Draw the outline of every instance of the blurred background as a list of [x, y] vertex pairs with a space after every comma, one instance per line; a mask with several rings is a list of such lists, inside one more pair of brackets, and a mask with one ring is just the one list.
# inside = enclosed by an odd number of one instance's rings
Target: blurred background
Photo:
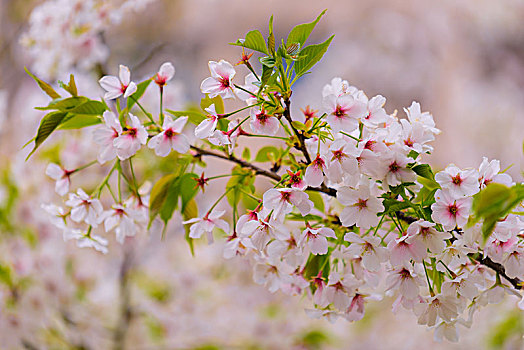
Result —
[[[433, 342], [432, 333], [417, 325], [415, 316], [403, 313], [392, 315], [389, 299], [370, 306], [365, 319], [353, 325], [341, 320], [335, 324], [309, 319], [303, 311], [305, 304], [298, 298], [270, 292], [252, 281], [250, 265], [243, 259], [223, 260], [221, 243], [197, 246], [196, 258], [191, 257], [180, 227], [173, 227], [166, 240], [139, 236], [122, 246], [112, 243], [109, 255], [82, 250], [62, 240], [61, 232], [52, 226], [39, 204], [56, 201], [52, 180], [45, 176], [45, 165], [56, 156], [51, 146], [29, 164], [23, 161], [29, 150], [21, 148], [34, 135], [42, 114], [32, 108], [48, 101], [22, 69], [26, 66], [48, 81], [65, 80], [74, 72], [80, 92], [96, 98], [103, 94], [97, 83], [101, 73], [116, 74], [119, 64], [130, 66], [134, 82], [152, 75], [164, 61], [172, 61], [177, 71], [168, 93], [166, 106], [175, 110], [201, 98], [200, 83], [208, 74], [207, 61], [223, 59], [233, 62], [240, 60], [240, 48], [228, 45], [255, 28], [266, 34], [269, 16], [274, 15], [277, 43], [295, 24], [312, 21], [323, 9], [329, 9], [308, 41], [314, 43], [336, 34], [328, 52], [311, 74], [298, 81], [293, 95], [295, 114], [307, 105], [320, 109], [322, 87], [334, 77], [342, 77], [371, 96], [381, 94], [387, 98], [386, 110], [402, 116], [413, 100], [420, 102], [423, 110], [431, 112], [442, 134], [437, 137], [429, 162], [438, 170], [452, 162], [461, 167], [478, 167], [484, 156], [498, 159], [515, 181], [521, 181], [524, 167], [524, 0], [415, 1], [209, 0], [22, 0], [0, 0], [0, 349], [104, 349], [114, 348], [139, 349], [414, 349], [429, 345], [435, 349], [523, 349], [524, 325], [523, 312], [515, 311], [514, 300], [487, 308], [474, 319], [473, 329], [462, 328], [459, 344]], [[52, 141], [66, 149], [59, 157], [73, 165], [80, 154], [90, 148], [90, 138], [61, 139], [59, 134]]]

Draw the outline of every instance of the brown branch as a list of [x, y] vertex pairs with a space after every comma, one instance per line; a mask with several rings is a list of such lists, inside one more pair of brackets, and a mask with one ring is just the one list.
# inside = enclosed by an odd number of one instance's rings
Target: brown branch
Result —
[[523, 287], [523, 283], [520, 279], [516, 278], [510, 278], [506, 273], [505, 269], [503, 265], [492, 260], [487, 255], [485, 258], [479, 257], [473, 257], [475, 260], [484, 265], [490, 268], [496, 272], [502, 277], [509, 281], [515, 289], [522, 289]]
[[[245, 168], [254, 170], [256, 174], [262, 175], [276, 181], [281, 181], [281, 176], [274, 172], [267, 170], [261, 168], [255, 165], [245, 161], [237, 158], [232, 155], [227, 155], [216, 152], [210, 150], [206, 150], [195, 146], [189, 146], [200, 155], [211, 156], [233, 162]], [[308, 187], [307, 190], [312, 191], [321, 192], [336, 198], [337, 191], [322, 184], [320, 187]]]
[[284, 99], [285, 105], [285, 109], [283, 115], [290, 125], [293, 131], [297, 137], [299, 141], [299, 145], [298, 149], [302, 152], [306, 160], [307, 164], [311, 164], [311, 159], [306, 146], [305, 143], [305, 138], [303, 134], [301, 133], [293, 126], [290, 111], [290, 106], [291, 102], [288, 97]]
[[236, 163], [245, 168], [248, 168], [254, 170], [256, 174], [259, 174], [272, 179], [276, 181], [280, 181], [281, 177], [277, 174], [273, 172], [260, 168], [254, 165], [243, 160], [237, 158], [232, 155], [226, 155], [215, 152], [210, 150], [206, 150], [195, 146], [189, 146], [194, 150], [200, 155], [206, 155], [215, 157], [230, 161]]
[[[523, 289], [523, 283], [520, 279], [516, 278], [511, 278], [507, 275], [504, 267], [502, 264], [495, 262], [489, 257], [487, 256], [483, 258], [481, 254], [477, 253], [471, 253], [467, 256], [484, 265], [488, 267], [497, 273], [502, 277], [506, 279], [516, 289]], [[400, 211], [396, 212], [397, 217], [407, 223], [412, 223], [418, 220], [417, 218], [408, 215]], [[455, 229], [450, 232], [456, 232], [462, 235], [462, 231], [459, 229]]]

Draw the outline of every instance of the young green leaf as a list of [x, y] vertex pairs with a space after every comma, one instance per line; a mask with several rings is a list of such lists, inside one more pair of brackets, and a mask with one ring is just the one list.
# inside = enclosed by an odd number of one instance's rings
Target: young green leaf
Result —
[[422, 177], [427, 179], [434, 180], [434, 175], [431, 168], [428, 164], [420, 164], [413, 166], [412, 169], [416, 174]]
[[206, 119], [206, 115], [202, 113], [197, 111], [177, 111], [166, 109], [166, 112], [170, 114], [175, 117], [187, 116], [188, 117], [188, 121], [195, 125], [199, 125], [202, 121]]
[[79, 129], [93, 125], [100, 124], [102, 120], [98, 115], [80, 114], [73, 114], [69, 113], [60, 124], [57, 129], [61, 130], [72, 129]]
[[302, 48], [316, 25], [327, 10], [324, 10], [313, 22], [301, 24], [294, 27], [289, 34], [286, 43], [288, 45], [294, 43], [299, 43]]
[[296, 75], [300, 77], [308, 72], [323, 56], [326, 52], [334, 36], [333, 35], [321, 44], [311, 45], [304, 48], [301, 53], [302, 59], [295, 62], [294, 70]]
[[24, 68], [27, 74], [33, 78], [37, 83], [42, 90], [50, 97], [53, 99], [59, 98], [61, 97], [49, 84], [42, 80], [38, 78], [33, 74], [26, 68]]
[[163, 177], [156, 182], [151, 191], [149, 213], [150, 211], [150, 223], [157, 216], [165, 202], [171, 185], [176, 178], [176, 174], [171, 174]]
[[37, 134], [35, 138], [35, 144], [33, 149], [27, 157], [27, 160], [36, 150], [51, 134], [60, 124], [67, 114], [67, 112], [58, 111], [56, 112], [52, 112], [43, 117], [40, 124]]
[[215, 96], [214, 98], [210, 98], [206, 93], [206, 95], [203, 99], [202, 97], [200, 105], [202, 109], [203, 110], [204, 110], [209, 107], [209, 106], [214, 105], [216, 113], [219, 114], [223, 114], [225, 110], [223, 100], [221, 96]]
[[262, 35], [259, 30], [252, 30], [246, 34], [245, 39], [240, 39], [236, 42], [230, 44], [233, 45], [240, 46], [257, 51], [262, 53], [269, 54], [268, 49], [267, 51], [266, 43]]

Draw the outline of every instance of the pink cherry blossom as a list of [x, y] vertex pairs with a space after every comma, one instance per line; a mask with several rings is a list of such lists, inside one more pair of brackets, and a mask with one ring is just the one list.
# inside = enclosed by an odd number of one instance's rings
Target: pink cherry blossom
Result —
[[309, 197], [306, 193], [296, 189], [285, 188], [277, 189], [272, 188], [264, 193], [263, 198], [263, 204], [266, 209], [273, 210], [272, 217], [279, 221], [283, 220], [285, 215], [292, 211], [293, 206], [297, 207], [302, 215], [307, 215], [313, 209], [313, 204], [309, 199]]
[[366, 115], [367, 110], [365, 104], [359, 101], [355, 100], [353, 96], [346, 94], [340, 96], [330, 95], [326, 96], [323, 101], [324, 108], [328, 114], [326, 120], [327, 122], [335, 133], [341, 131], [349, 133], [358, 128], [359, 120]]
[[390, 259], [391, 265], [395, 267], [400, 266], [405, 266], [412, 260], [416, 262], [420, 262], [427, 257], [427, 253], [426, 248], [420, 241], [410, 239], [412, 236], [404, 235], [400, 237], [390, 241], [387, 247], [390, 252]]
[[194, 218], [183, 222], [183, 224], [193, 224], [190, 229], [189, 237], [197, 239], [201, 237], [205, 233], [207, 233], [209, 243], [213, 241], [212, 231], [216, 227], [221, 229], [228, 234], [229, 230], [229, 224], [224, 220], [219, 218], [225, 214], [225, 211], [221, 210], [222, 211], [214, 211], [205, 215], [203, 218]]
[[82, 248], [93, 248], [98, 251], [104, 254], [108, 254], [107, 244], [108, 246], [108, 241], [104, 238], [97, 235], [92, 234], [86, 235], [82, 230], [78, 229], [71, 229], [69, 228], [64, 231], [63, 237], [65, 242], [72, 239], [76, 240], [77, 247]]
[[386, 261], [387, 257], [387, 253], [386, 248], [380, 245], [381, 241], [380, 237], [371, 236], [361, 237], [353, 232], [349, 232], [344, 235], [344, 240], [351, 243], [346, 252], [348, 255], [361, 257], [364, 268], [371, 271], [379, 271], [382, 263]]
[[380, 95], [377, 95], [369, 100], [367, 103], [367, 115], [361, 118], [362, 122], [365, 126], [375, 128], [381, 123], [385, 122], [387, 118], [387, 114], [383, 107], [386, 102], [386, 98]]
[[211, 76], [202, 81], [201, 88], [202, 93], [208, 94], [212, 98], [220, 95], [224, 98], [235, 98], [234, 87], [232, 80], [236, 73], [234, 67], [228, 62], [224, 60], [220, 60], [218, 63], [214, 61], [210, 61], [208, 65], [210, 70]]
[[423, 279], [415, 272], [411, 266], [401, 266], [389, 272], [389, 273], [386, 279], [387, 290], [398, 290], [401, 296], [409, 300], [412, 300], [418, 297], [420, 290], [420, 286], [424, 285]]
[[70, 176], [74, 171], [67, 170], [54, 163], [50, 163], [46, 169], [46, 175], [47, 175], [56, 181], [55, 188], [56, 193], [62, 196], [69, 192], [70, 182]]
[[180, 153], [185, 153], [189, 150], [190, 146], [186, 136], [181, 133], [189, 117], [180, 117], [174, 120], [169, 116], [166, 116], [162, 127], [163, 131], [149, 140], [148, 147], [155, 150], [156, 155], [164, 157], [168, 155], [172, 149]]
[[119, 73], [119, 77], [113, 76], [106, 76], [102, 77], [99, 81], [100, 85], [108, 92], [104, 95], [104, 99], [109, 100], [119, 98], [122, 94], [126, 98], [133, 94], [137, 91], [137, 85], [130, 80], [130, 73], [129, 68], [123, 65], [120, 65]]
[[351, 143], [344, 139], [336, 139], [331, 145], [328, 153], [330, 157], [327, 167], [326, 175], [330, 181], [337, 183], [341, 183], [345, 176], [352, 175], [356, 175], [358, 172], [358, 163], [356, 158], [357, 150]]
[[114, 204], [111, 209], [112, 210], [106, 212], [104, 222], [104, 228], [106, 232], [108, 232], [115, 228], [117, 241], [122, 244], [124, 243], [125, 237], [130, 237], [135, 236], [138, 230], [138, 223], [142, 221], [143, 223], [143, 218], [140, 213], [126, 205]]
[[328, 251], [328, 243], [327, 238], [337, 238], [333, 230], [329, 228], [323, 227], [316, 229], [311, 227], [307, 227], [303, 232], [303, 240], [305, 240], [312, 254], [317, 255], [325, 255]]
[[141, 147], [141, 146], [146, 144], [148, 136], [147, 132], [137, 117], [130, 113], [129, 112], [129, 116], [131, 123], [122, 129], [122, 131], [118, 137], [114, 139], [113, 144], [115, 146], [117, 155], [120, 160], [124, 160], [134, 155]]
[[442, 224], [445, 230], [452, 230], [457, 226], [462, 228], [466, 224], [470, 213], [472, 198], [470, 197], [455, 199], [447, 192], [439, 189], [435, 194], [436, 202], [431, 206], [432, 212], [432, 219], [437, 223]]
[[254, 107], [251, 116], [250, 126], [253, 133], [260, 135], [268, 135], [272, 136], [276, 134], [280, 128], [280, 124], [277, 118], [271, 115], [268, 115], [264, 110], [260, 110], [258, 107]]
[[492, 182], [499, 183], [503, 184], [510, 187], [512, 183], [512, 179], [510, 175], [502, 173], [500, 173], [500, 162], [497, 160], [491, 160], [489, 163], [487, 158], [483, 156], [483, 160], [479, 168], [479, 180], [481, 188], [485, 187]]
[[118, 119], [113, 112], [109, 111], [105, 111], [103, 114], [104, 124], [98, 128], [93, 132], [93, 138], [95, 142], [101, 146], [101, 148], [97, 158], [99, 163], [103, 164], [107, 161], [114, 159], [117, 155], [116, 149], [113, 142], [122, 132], [122, 127]]
[[159, 70], [155, 76], [154, 75], [153, 79], [155, 83], [162, 87], [170, 80], [172, 79], [175, 73], [175, 69], [173, 65], [169, 62], [167, 62], [162, 64]]
[[324, 174], [327, 170], [326, 169], [326, 163], [319, 153], [306, 169], [304, 179], [309, 186], [316, 187], [320, 186], [324, 180]]
[[365, 229], [369, 228], [378, 224], [379, 220], [378, 213], [384, 210], [384, 207], [379, 199], [372, 194], [369, 185], [361, 184], [358, 189], [354, 189], [347, 187], [341, 187], [337, 192], [337, 199], [345, 206], [340, 215], [340, 219], [343, 225], [348, 227], [356, 224], [358, 226]]
[[84, 221], [88, 224], [94, 227], [97, 227], [100, 220], [103, 209], [102, 205], [98, 199], [92, 198], [88, 195], [80, 188], [75, 195], [75, 193], [69, 193], [69, 199], [64, 203], [72, 208], [70, 216], [73, 221], [78, 222]]
[[209, 113], [207, 118], [198, 125], [195, 130], [195, 136], [200, 139], [204, 139], [212, 136], [215, 131], [219, 119], [214, 104], [213, 104], [204, 110]]
[[450, 238], [453, 236], [448, 232], [442, 232], [438, 231], [434, 228], [435, 224], [421, 219], [412, 223], [407, 229], [407, 234], [411, 237], [410, 240], [416, 240], [423, 244], [425, 248], [431, 250], [429, 251], [435, 254], [439, 254], [443, 251], [446, 246], [446, 242], [445, 240]]
[[442, 189], [448, 190], [451, 197], [456, 198], [467, 196], [471, 196], [479, 192], [480, 187], [479, 182], [479, 175], [477, 171], [473, 169], [469, 170], [462, 170], [453, 165], [448, 165], [444, 171], [438, 172], [435, 176], [435, 180], [441, 185]]

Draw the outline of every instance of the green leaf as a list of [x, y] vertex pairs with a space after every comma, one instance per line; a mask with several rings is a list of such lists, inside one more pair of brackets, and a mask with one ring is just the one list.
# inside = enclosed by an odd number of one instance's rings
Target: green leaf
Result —
[[58, 112], [52, 112], [44, 116], [41, 121], [40, 125], [35, 138], [35, 144], [33, 149], [27, 157], [27, 160], [36, 150], [51, 134], [60, 124], [67, 114], [67, 112], [56, 111]]
[[325, 260], [330, 258], [330, 254], [320, 255], [316, 255], [310, 254], [309, 258], [305, 266], [303, 275], [306, 280], [310, 280], [318, 275], [319, 271], [323, 267], [322, 271], [322, 275], [325, 277], [329, 276], [330, 264]]
[[509, 214], [513, 208], [521, 203], [524, 199], [524, 185], [518, 184], [510, 188], [504, 185], [496, 183], [490, 183], [481, 191], [474, 196], [472, 207], [473, 214], [470, 218], [470, 224], [483, 220], [482, 230], [484, 241], [490, 236], [494, 229], [497, 221]]
[[33, 74], [26, 68], [24, 66], [26, 73], [34, 79], [42, 90], [50, 97], [53, 99], [56, 99], [61, 97], [49, 84], [42, 80], [38, 78]]
[[184, 212], [186, 208], [190, 201], [194, 198], [198, 191], [198, 186], [197, 188], [195, 179], [199, 177], [193, 173], [186, 173], [181, 176], [179, 180], [180, 184], [180, 195], [182, 204], [181, 211]]
[[273, 16], [270, 17], [269, 26], [269, 35], [267, 40], [267, 44], [268, 52], [271, 56], [274, 56], [275, 54], [275, 37], [273, 31]]
[[235, 43], [231, 43], [231, 45], [241, 46], [250, 49], [267, 54], [269, 54], [266, 45], [264, 38], [259, 30], [252, 30], [246, 34], [245, 39], [240, 39]]
[[294, 27], [289, 34], [287, 38], [286, 44], [288, 45], [294, 43], [298, 43], [303, 46], [313, 30], [316, 25], [327, 10], [324, 10], [313, 22], [301, 24]]
[[232, 174], [235, 175], [230, 178], [226, 186], [226, 190], [228, 190], [227, 197], [229, 204], [233, 207], [237, 206], [243, 194], [243, 191], [250, 193], [255, 193], [254, 183], [255, 179], [255, 175], [253, 171], [249, 169], [245, 169], [240, 166], [238, 166], [233, 169]]
[[413, 166], [411, 169], [418, 175], [422, 177], [427, 179], [434, 180], [434, 175], [431, 168], [428, 164], [420, 164]]
[[137, 90], [135, 93], [128, 97], [127, 102], [127, 107], [128, 111], [130, 111], [137, 101], [142, 97], [152, 80], [151, 79], [147, 79], [137, 85]]
[[324, 202], [322, 197], [319, 192], [313, 191], [306, 191], [307, 195], [308, 193], [309, 198], [313, 203], [315, 208], [322, 212], [324, 212], [325, 208]]
[[321, 44], [311, 45], [304, 48], [301, 53], [302, 59], [295, 62], [294, 69], [297, 76], [301, 76], [307, 73], [323, 56], [326, 52], [334, 36], [333, 35]]
[[7, 265], [1, 265], [0, 263], [0, 282], [10, 287], [13, 286], [13, 276], [11, 268]]
[[160, 218], [164, 221], [165, 225], [171, 218], [175, 209], [177, 209], [181, 190], [180, 187], [180, 178], [177, 177], [172, 180], [170, 185], [167, 190], [165, 199], [159, 212]]
[[71, 95], [76, 97], [78, 93], [76, 85], [73, 74], [71, 74], [70, 77], [69, 84], [65, 84], [64, 82], [60, 81], [58, 82], [60, 87], [62, 88], [71, 94]]
[[173, 182], [176, 178], [176, 174], [171, 174], [163, 177], [156, 182], [151, 191], [149, 213], [150, 211], [150, 223], [158, 215], [164, 204], [168, 195], [168, 193]]
[[380, 214], [384, 215], [408, 208], [412, 205], [410, 203], [406, 201], [399, 201], [395, 199], [384, 199], [383, 204], [384, 208], [385, 208], [383, 212]]
[[258, 151], [256, 156], [255, 159], [256, 162], [272, 162], [277, 160], [280, 154], [280, 152], [276, 147], [270, 146], [265, 146]]
[[85, 102], [70, 110], [69, 111], [70, 113], [88, 115], [102, 116], [102, 115], [107, 109], [106, 105], [103, 103], [99, 101], [94, 100], [90, 100]]
[[265, 65], [262, 65], [262, 70], [261, 83], [259, 91], [259, 94], [265, 86], [266, 86], [273, 72], [273, 68]]
[[251, 159], [251, 155], [250, 150], [247, 146], [246, 148], [244, 148], [242, 155], [242, 159], [247, 160], [245, 161], [250, 161]]
[[99, 124], [103, 121], [99, 116], [95, 115], [81, 114], [68, 114], [64, 119], [57, 129], [61, 130], [72, 129], [79, 129], [94, 125]]
[[204, 110], [214, 104], [216, 113], [219, 114], [223, 114], [225, 110], [223, 100], [221, 96], [217, 96], [213, 98], [210, 98], [206, 93], [206, 97], [202, 98], [201, 101], [200, 105], [203, 111]]
[[86, 97], [70, 97], [68, 98], [52, 100], [47, 107], [35, 107], [35, 109], [40, 110], [53, 110], [68, 111], [72, 110], [88, 100]]
[[305, 123], [303, 123], [299, 121], [292, 121], [292, 125], [295, 129], [300, 130], [305, 130], [306, 128], [304, 124]]
[[273, 68], [275, 65], [275, 58], [274, 58], [270, 56], [263, 56], [265, 57], [260, 57], [259, 60], [263, 66], [265, 66], [269, 68]]
[[175, 111], [167, 109], [166, 108], [166, 112], [176, 117], [186, 116], [188, 117], [188, 121], [195, 125], [199, 125], [202, 121], [206, 119], [206, 115], [200, 112], [194, 111]]

